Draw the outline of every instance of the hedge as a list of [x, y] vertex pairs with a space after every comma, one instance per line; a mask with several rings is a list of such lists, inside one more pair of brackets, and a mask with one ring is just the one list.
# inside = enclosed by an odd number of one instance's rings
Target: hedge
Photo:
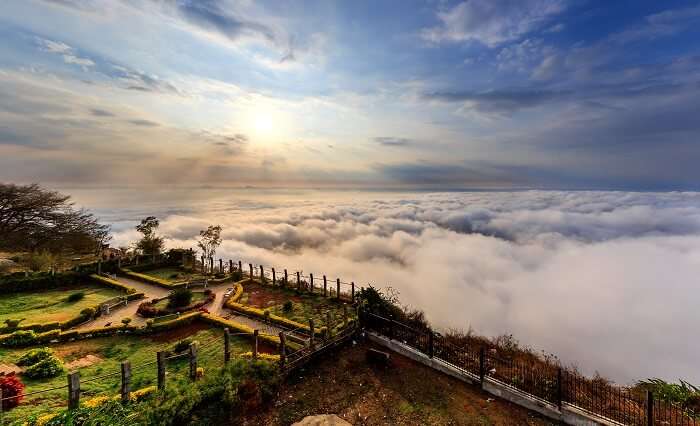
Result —
[[[299, 329], [303, 330], [307, 333], [310, 333], [310, 327], [308, 324], [304, 324], [282, 317], [270, 313], [265, 316], [265, 310], [260, 309], [233, 302], [227, 301], [225, 306], [228, 308], [241, 313], [259, 318], [265, 320], [269, 320], [271, 323], [294, 329]], [[318, 336], [323, 336], [326, 328], [326, 326], [315, 328], [314, 334]]]
[[171, 289], [186, 285], [185, 282], [174, 283], [144, 274], [139, 273], [126, 269], [122, 269], [122, 273], [126, 275], [131, 278], [147, 283], [152, 284]]
[[107, 286], [124, 292], [128, 295], [137, 293], [137, 290], [131, 287], [129, 287], [117, 281], [110, 278], [95, 274], [88, 276], [93, 280], [100, 284], [103, 284]]
[[81, 276], [73, 272], [68, 272], [64, 273], [58, 273], [54, 275], [47, 273], [34, 274], [29, 276], [22, 276], [18, 277], [13, 275], [0, 278], [0, 292], [8, 293], [15, 292], [22, 292], [36, 290], [43, 290], [72, 285], [78, 283]]
[[61, 323], [56, 321], [55, 322], [43, 323], [32, 323], [23, 325], [19, 325], [16, 327], [4, 327], [0, 328], [0, 334], [5, 334], [20, 330], [32, 330], [36, 332], [42, 332], [60, 328]]

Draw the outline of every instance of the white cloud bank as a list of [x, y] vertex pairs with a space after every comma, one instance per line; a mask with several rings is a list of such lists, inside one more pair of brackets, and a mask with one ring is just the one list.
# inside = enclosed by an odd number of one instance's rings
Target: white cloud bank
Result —
[[[312, 273], [400, 289], [402, 302], [425, 310], [430, 320], [440, 327], [472, 328], [484, 335], [512, 333], [523, 343], [559, 355], [566, 363], [574, 362], [586, 373], [599, 372], [623, 383], [646, 377], [681, 378], [700, 383], [698, 327], [700, 299], [700, 193], [546, 192], [514, 192], [413, 194], [303, 192], [293, 196], [270, 192], [254, 197], [251, 191], [213, 191], [207, 202], [182, 203], [175, 208], [155, 203], [150, 211], [130, 211], [116, 227], [116, 244], [136, 237], [129, 228], [140, 214], [156, 213], [164, 217], [161, 228], [172, 246], [193, 246], [194, 236], [209, 223], [222, 223], [225, 239], [218, 256]], [[183, 205], [202, 206], [182, 210]]]

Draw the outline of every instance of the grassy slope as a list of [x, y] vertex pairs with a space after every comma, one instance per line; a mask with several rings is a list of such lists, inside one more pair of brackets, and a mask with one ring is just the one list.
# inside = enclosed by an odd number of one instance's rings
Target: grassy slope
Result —
[[[78, 368], [81, 376], [82, 401], [98, 395], [119, 393], [119, 375], [90, 382], [89, 378], [120, 371], [120, 361], [129, 359], [132, 365], [132, 390], [156, 384], [156, 364], [140, 368], [135, 367], [140, 364], [155, 361], [157, 350], [170, 350], [176, 342], [185, 338], [194, 338], [202, 344], [211, 342], [210, 346], [202, 347], [199, 352], [199, 365], [206, 370], [223, 364], [223, 339], [221, 330], [209, 328], [205, 325], [195, 325], [151, 336], [117, 336], [51, 345], [55, 353], [67, 363], [91, 355], [99, 357], [101, 360], [89, 366]], [[67, 389], [63, 389], [52, 392], [28, 397], [20, 406], [5, 414], [5, 419], [20, 419], [34, 413], [50, 411], [58, 407], [64, 407], [66, 403]], [[39, 380], [30, 380], [22, 378], [28, 392], [66, 385], [66, 374], [51, 379]], [[169, 362], [168, 381], [185, 377], [188, 369], [187, 358]], [[29, 349], [0, 349], [0, 364], [13, 363]], [[234, 354], [251, 351], [250, 341], [233, 337], [231, 350]]]
[[[36, 292], [24, 292], [0, 295], [0, 323], [7, 319], [18, 319], [25, 318], [25, 323], [64, 321], [78, 316], [80, 311], [88, 307], [93, 307], [113, 297], [123, 295], [123, 293], [111, 288], [95, 285], [84, 285], [61, 289], [48, 290]], [[84, 292], [85, 296], [82, 300], [75, 302], [67, 302], [67, 296], [80, 291]]]
[[402, 357], [392, 353], [392, 366], [386, 369], [369, 365], [364, 359], [368, 343], [342, 349], [342, 350], [323, 358], [313, 367], [293, 375], [283, 387], [277, 399], [266, 411], [245, 420], [245, 425], [287, 425], [300, 420], [306, 416], [333, 412], [353, 424], [372, 425], [527, 425], [544, 425], [555, 424], [529, 411], [502, 400], [495, 399], [475, 386], [471, 386]]
[[183, 281], [187, 279], [193, 279], [202, 278], [201, 274], [193, 274], [186, 272], [181, 269], [174, 267], [167, 267], [165, 268], [161, 268], [139, 272], [139, 273], [157, 278], [163, 280], [171, 282], [179, 282]]

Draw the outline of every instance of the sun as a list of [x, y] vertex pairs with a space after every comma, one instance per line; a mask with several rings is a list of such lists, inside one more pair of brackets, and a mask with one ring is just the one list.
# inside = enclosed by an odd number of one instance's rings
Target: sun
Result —
[[252, 118], [252, 124], [253, 130], [257, 135], [262, 136], [271, 136], [274, 132], [274, 121], [273, 117], [269, 114], [263, 111], [256, 111]]

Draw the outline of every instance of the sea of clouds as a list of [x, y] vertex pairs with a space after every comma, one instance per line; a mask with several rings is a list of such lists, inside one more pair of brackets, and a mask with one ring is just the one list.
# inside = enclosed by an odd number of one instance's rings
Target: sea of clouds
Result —
[[684, 378], [700, 384], [700, 341], [697, 337], [700, 322], [700, 193], [557, 192], [553, 191], [421, 193], [296, 191], [189, 191], [179, 198], [167, 193], [143, 198], [144, 202], [132, 201], [126, 194], [109, 198], [80, 191], [76, 199], [115, 225], [114, 245], [126, 245], [139, 237], [133, 227], [139, 218], [152, 214], [161, 217], [161, 229], [171, 247], [194, 247], [199, 230], [210, 224], [222, 224], [224, 240], [216, 256], [339, 278], [345, 281], [398, 289], [403, 303], [424, 310], [432, 323], [442, 328], [470, 329], [487, 336], [511, 333], [523, 344], [558, 355], [565, 363], [573, 363], [589, 375], [595, 371], [627, 384], [640, 378], [661, 377], [670, 380]]

